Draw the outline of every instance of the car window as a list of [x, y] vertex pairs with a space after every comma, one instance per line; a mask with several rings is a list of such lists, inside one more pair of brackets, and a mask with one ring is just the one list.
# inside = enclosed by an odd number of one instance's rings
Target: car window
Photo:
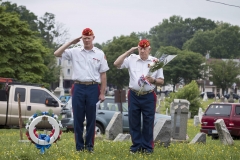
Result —
[[109, 110], [114, 111], [119, 111], [118, 108], [118, 107], [117, 103], [107, 103], [107, 108], [108, 106]]
[[30, 102], [33, 103], [38, 103], [45, 104], [46, 97], [47, 98], [53, 98], [50, 94], [43, 90], [33, 89], [31, 89], [30, 94]]
[[237, 115], [240, 115], [240, 106], [236, 106], [236, 107], [235, 111]]
[[14, 101], [18, 102], [16, 101], [18, 101], [17, 95], [19, 92], [20, 96], [20, 100], [21, 102], [25, 102], [25, 98], [26, 90], [25, 88], [16, 88], [15, 90]]
[[230, 115], [231, 109], [231, 105], [223, 104], [214, 104], [210, 105], [205, 114], [208, 115], [217, 115], [226, 116]]
[[[118, 111], [120, 111], [120, 103], [116, 103], [114, 102], [114, 98], [106, 98], [103, 103], [100, 103], [100, 108], [98, 109], [103, 110]], [[128, 112], [128, 104], [129, 103], [126, 102], [122, 103], [123, 112]]]

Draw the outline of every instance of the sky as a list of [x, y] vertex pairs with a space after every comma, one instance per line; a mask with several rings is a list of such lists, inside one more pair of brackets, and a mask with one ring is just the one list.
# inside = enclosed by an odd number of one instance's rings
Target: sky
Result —
[[[150, 29], [163, 21], [163, 19], [168, 19], [174, 15], [180, 16], [184, 18], [195, 18], [200, 17], [213, 20], [214, 21], [221, 21], [240, 26], [240, 0], [215, 0], [211, 2], [206, 0], [36, 0], [1, 0], [4, 1], [8, 1], [15, 3], [19, 6], [22, 5], [39, 17], [41, 17], [47, 12], [54, 14], [57, 22], [63, 24], [64, 28], [68, 29], [69, 35], [69, 41], [80, 36], [83, 29], [86, 28], [91, 28], [95, 35], [94, 43], [100, 43], [106, 42], [114, 37], [118, 37], [122, 35], [128, 36], [133, 32], [149, 32]], [[230, 5], [219, 4], [224, 3]], [[228, 6], [233, 5], [235, 6]]]

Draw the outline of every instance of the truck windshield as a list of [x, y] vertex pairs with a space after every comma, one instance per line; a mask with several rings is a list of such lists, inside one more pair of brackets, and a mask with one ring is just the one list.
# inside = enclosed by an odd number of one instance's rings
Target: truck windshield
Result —
[[222, 104], [213, 104], [209, 106], [205, 114], [208, 115], [215, 115], [228, 116], [230, 115], [232, 107], [230, 106], [232, 105]]

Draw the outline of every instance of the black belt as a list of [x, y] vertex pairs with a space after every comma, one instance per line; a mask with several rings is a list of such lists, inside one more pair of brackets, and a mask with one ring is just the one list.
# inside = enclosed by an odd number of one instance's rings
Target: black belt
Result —
[[131, 88], [129, 88], [129, 89], [138, 95], [145, 95], [149, 93], [153, 92], [153, 90], [147, 91], [143, 91], [139, 93], [140, 92]]
[[74, 81], [75, 84], [80, 84], [89, 85], [98, 84], [98, 82], [92, 81], [88, 82]]

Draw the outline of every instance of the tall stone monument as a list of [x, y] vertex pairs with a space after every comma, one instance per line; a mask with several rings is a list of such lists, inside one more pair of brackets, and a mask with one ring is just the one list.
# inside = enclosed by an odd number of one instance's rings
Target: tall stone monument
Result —
[[54, 94], [58, 97], [62, 96], [63, 94], [64, 96], [63, 82], [63, 76], [61, 71], [60, 74], [59, 81], [60, 79], [59, 83], [59, 87], [58, 87], [54, 90]]
[[[172, 141], [179, 142], [181, 142], [186, 141], [187, 129], [188, 114], [189, 110], [189, 106], [188, 106], [189, 102], [187, 101], [185, 100], [178, 100], [178, 103], [171, 109], [172, 131]], [[174, 101], [176, 100], [175, 98]], [[185, 101], [183, 102], [181, 101]]]

